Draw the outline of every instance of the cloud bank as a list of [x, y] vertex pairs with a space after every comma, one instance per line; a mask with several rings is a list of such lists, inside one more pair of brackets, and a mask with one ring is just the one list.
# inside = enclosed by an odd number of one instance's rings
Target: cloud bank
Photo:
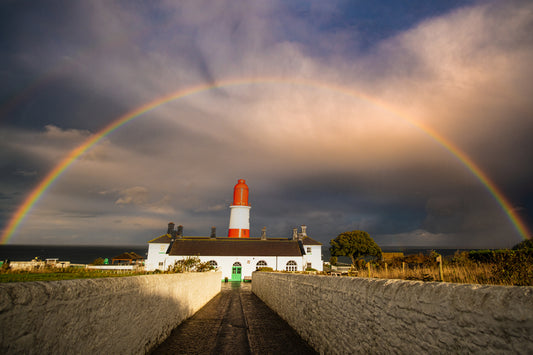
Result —
[[[157, 4], [96, 2], [64, 4], [59, 10], [38, 1], [23, 12], [16, 1], [3, 12], [12, 17], [2, 31], [9, 34], [2, 44], [9, 54], [2, 60], [3, 96], [0, 160], [3, 172], [0, 187], [1, 220], [4, 226], [29, 191], [72, 149], [122, 114], [164, 95], [197, 85], [212, 84], [214, 88], [169, 102], [128, 123], [88, 151], [57, 180], [18, 228], [12, 243], [87, 244], [141, 244], [163, 233], [169, 221], [184, 225], [187, 235], [208, 235], [211, 225], [223, 236], [228, 226], [232, 189], [238, 178], [246, 178], [251, 190], [251, 234], [256, 237], [265, 225], [269, 236], [288, 237], [294, 225], [307, 224], [310, 236], [326, 244], [343, 230], [365, 229], [382, 245], [411, 245], [433, 247], [508, 247], [520, 241], [520, 237], [490, 193], [448, 150], [409, 121], [421, 122], [443, 135], [473, 159], [506, 195], [529, 226], [533, 221], [530, 159], [532, 120], [533, 6], [527, 2], [476, 2], [468, 6], [450, 8], [393, 26], [378, 15], [372, 21], [383, 21], [387, 33], [377, 34], [375, 28], [351, 17], [369, 9], [357, 8], [346, 12], [343, 3], [323, 7], [320, 2], [288, 6], [282, 2], [161, 2]], [[242, 80], [240, 85], [218, 85], [234, 79]]]

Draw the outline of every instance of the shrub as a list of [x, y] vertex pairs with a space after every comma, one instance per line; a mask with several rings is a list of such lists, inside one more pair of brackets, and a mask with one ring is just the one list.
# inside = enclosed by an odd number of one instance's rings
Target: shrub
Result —
[[190, 272], [204, 272], [216, 269], [208, 262], [201, 262], [200, 258], [196, 256], [192, 257], [189, 257], [182, 259], [176, 261], [173, 266], [169, 267], [169, 271], [177, 273]]
[[493, 274], [496, 279], [500, 279], [507, 284], [519, 286], [529, 286], [533, 285], [533, 249], [523, 249], [521, 250], [513, 250], [506, 253], [499, 253], [494, 255], [495, 261], [493, 268]]
[[104, 265], [104, 259], [100, 257], [96, 259], [92, 262], [92, 265]]
[[514, 250], [533, 249], [533, 239], [527, 239], [515, 245], [512, 249]]
[[261, 267], [256, 270], [257, 271], [266, 272], [270, 272], [274, 271], [272, 267]]

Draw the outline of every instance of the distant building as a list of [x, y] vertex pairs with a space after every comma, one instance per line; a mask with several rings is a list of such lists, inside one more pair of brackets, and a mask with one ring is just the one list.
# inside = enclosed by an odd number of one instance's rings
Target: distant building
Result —
[[174, 265], [176, 261], [187, 257], [198, 256], [202, 262], [208, 262], [221, 271], [223, 279], [227, 278], [231, 281], [240, 281], [251, 276], [252, 272], [262, 267], [268, 267], [280, 271], [303, 271], [309, 268], [319, 271], [323, 271], [321, 243], [307, 236], [306, 226], [301, 226], [301, 232], [294, 228], [291, 238], [266, 238], [266, 227], [259, 238], [249, 238], [249, 218], [248, 187], [242, 178], [234, 188], [234, 198], [231, 207], [230, 223], [228, 237], [217, 237], [214, 227], [210, 237], [183, 237], [183, 226], [174, 229], [174, 223], [169, 223], [166, 234], [149, 241], [148, 255], [145, 265], [146, 270], [166, 270]]
[[198, 256], [202, 262], [208, 262], [221, 271], [223, 279], [227, 277], [231, 281], [240, 281], [251, 276], [252, 272], [262, 267], [268, 267], [280, 271], [303, 271], [310, 267], [318, 271], [323, 271], [321, 248], [322, 244], [306, 235], [306, 227], [302, 225], [302, 232], [296, 234], [296, 238], [249, 238], [207, 237], [184, 237], [168, 233], [149, 241], [148, 255], [145, 265], [146, 270], [166, 270], [178, 260], [194, 256]]
[[123, 264], [134, 265], [138, 265], [143, 263], [144, 259], [143, 257], [134, 252], [126, 252], [124, 253], [119, 255], [112, 258], [112, 264]]

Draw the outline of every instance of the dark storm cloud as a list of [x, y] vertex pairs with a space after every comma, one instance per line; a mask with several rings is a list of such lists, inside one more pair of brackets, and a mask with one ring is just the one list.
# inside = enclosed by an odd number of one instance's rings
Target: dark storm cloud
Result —
[[[213, 225], [221, 236], [226, 234], [232, 190], [237, 178], [246, 178], [251, 189], [252, 236], [266, 226], [269, 236], [288, 236], [296, 225], [307, 224], [311, 236], [325, 243], [344, 230], [365, 229], [379, 242], [390, 245], [464, 246], [487, 247], [511, 244], [520, 238], [498, 204], [476, 178], [445, 146], [407, 121], [423, 122], [466, 153], [502, 190], [527, 221], [531, 221], [533, 195], [529, 182], [533, 172], [529, 161], [533, 80], [532, 6], [526, 2], [375, 3], [331, 2], [158, 2], [11, 2], [2, 4], [0, 47], [8, 54], [1, 57], [0, 121], [2, 125], [1, 166], [2, 226], [32, 187], [72, 149], [116, 118], [159, 97], [195, 85], [213, 83], [233, 78], [278, 77], [328, 83], [331, 88], [281, 83], [226, 86], [181, 98], [151, 111], [121, 127], [80, 157], [50, 188], [21, 225], [13, 241], [30, 244], [38, 232], [46, 243], [142, 243], [164, 232], [168, 221], [184, 225], [187, 235], [207, 235]], [[345, 93], [348, 89], [371, 96], [374, 101]]]

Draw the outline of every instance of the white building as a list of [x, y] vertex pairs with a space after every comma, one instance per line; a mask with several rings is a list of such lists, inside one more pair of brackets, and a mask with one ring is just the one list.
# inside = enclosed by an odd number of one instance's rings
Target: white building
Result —
[[269, 267], [274, 270], [297, 271], [303, 271], [310, 267], [318, 271], [323, 271], [321, 243], [307, 236], [306, 231], [306, 226], [302, 226], [300, 233], [294, 228], [292, 238], [266, 238], [266, 234], [263, 230], [261, 238], [225, 238], [215, 237], [213, 232], [211, 237], [182, 237], [183, 231], [181, 225], [176, 232], [171, 222], [166, 234], [149, 241], [148, 256], [145, 264], [146, 270], [166, 270], [178, 260], [193, 256], [198, 256], [202, 262], [209, 262], [222, 272], [222, 278], [232, 281], [241, 281], [245, 278], [251, 278], [252, 272], [261, 267]]

